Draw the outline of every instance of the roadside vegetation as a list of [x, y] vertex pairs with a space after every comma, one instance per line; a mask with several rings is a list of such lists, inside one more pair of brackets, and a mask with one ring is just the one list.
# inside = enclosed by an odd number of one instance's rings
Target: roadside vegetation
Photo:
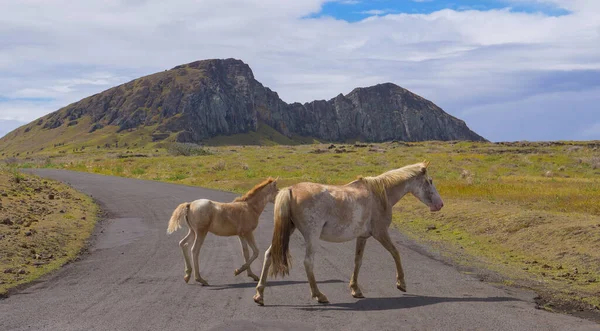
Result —
[[531, 287], [542, 293], [547, 308], [559, 307], [566, 302], [577, 302], [576, 308], [594, 309], [600, 305], [600, 142], [498, 143], [446, 142], [432, 142], [414, 143], [393, 142], [378, 144], [322, 144], [287, 146], [216, 146], [170, 145], [166, 143], [148, 144], [143, 147], [129, 146], [90, 147], [70, 149], [62, 145], [20, 158], [20, 165], [26, 167], [48, 167], [209, 187], [242, 193], [267, 176], [280, 176], [280, 186], [306, 181], [333, 184], [345, 184], [360, 175], [376, 175], [388, 170], [427, 159], [431, 162], [430, 173], [446, 205], [440, 213], [431, 213], [413, 197], [406, 197], [395, 207], [394, 220], [399, 230], [418, 241], [427, 243], [460, 264], [485, 266], [503, 276], [506, 283]]
[[0, 170], [0, 296], [6, 295], [10, 289], [36, 279], [74, 259], [84, 247], [94, 227], [98, 210], [90, 198], [63, 184], [18, 172], [14, 165], [1, 164]]

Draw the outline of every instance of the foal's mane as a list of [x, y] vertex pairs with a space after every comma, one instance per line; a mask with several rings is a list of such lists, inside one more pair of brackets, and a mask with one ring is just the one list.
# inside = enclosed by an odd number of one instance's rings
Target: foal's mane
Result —
[[243, 202], [247, 201], [255, 195], [263, 188], [274, 181], [276, 180], [271, 177], [268, 178], [262, 182], [256, 185], [244, 195], [233, 200], [233, 202]]
[[358, 180], [364, 183], [368, 188], [380, 201], [384, 210], [387, 210], [388, 203], [386, 189], [390, 187], [395, 186], [421, 174], [426, 174], [426, 169], [429, 163], [425, 161], [389, 171], [374, 177], [365, 177], [359, 176]]

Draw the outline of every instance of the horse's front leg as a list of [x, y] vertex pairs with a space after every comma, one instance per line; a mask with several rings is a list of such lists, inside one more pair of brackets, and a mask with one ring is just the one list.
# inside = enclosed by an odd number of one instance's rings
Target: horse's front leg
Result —
[[396, 265], [397, 273], [396, 277], [397, 279], [396, 285], [399, 290], [406, 292], [406, 284], [404, 278], [404, 273], [402, 268], [400, 256], [398, 251], [391, 239], [386, 228], [382, 233], [374, 234], [373, 233], [373, 237], [381, 243], [385, 249], [389, 251], [393, 257]]
[[266, 285], [267, 278], [271, 264], [271, 246], [265, 251], [263, 266], [259, 282], [256, 288], [257, 292], [253, 298], [256, 303], [262, 306], [264, 305], [264, 289]]
[[305, 268], [311, 291], [311, 296], [316, 299], [320, 303], [329, 303], [327, 297], [318, 289], [315, 277], [313, 271], [314, 257], [318, 243], [318, 236], [315, 238], [305, 238], [306, 242], [306, 253], [304, 263]]
[[350, 282], [349, 286], [351, 289], [351, 293], [353, 297], [358, 298], [364, 298], [364, 297], [358, 284], [358, 280], [357, 280], [360, 268], [362, 263], [363, 255], [366, 243], [368, 238], [363, 238], [359, 237], [356, 241], [355, 260], [355, 264], [353, 273]]

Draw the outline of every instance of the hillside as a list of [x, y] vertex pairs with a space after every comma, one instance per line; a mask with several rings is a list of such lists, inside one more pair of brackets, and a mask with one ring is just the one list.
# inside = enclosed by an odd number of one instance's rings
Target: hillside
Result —
[[[431, 102], [394, 84], [387, 83], [365, 88], [357, 88], [346, 95], [341, 94], [330, 100], [318, 100], [303, 104], [297, 103], [287, 104], [275, 93], [256, 80], [249, 66], [239, 59], [198, 61], [140, 78], [81, 100], [19, 128], [0, 140], [0, 149], [4, 152], [32, 152], [57, 145], [75, 147], [120, 143], [145, 144], [163, 141], [206, 143], [219, 137], [235, 136], [226, 140], [241, 144], [250, 144], [262, 141], [292, 143], [311, 142], [315, 139], [322, 141], [362, 141], [377, 142], [393, 140], [412, 141], [437, 140], [471, 140], [480, 141], [485, 140], [469, 129], [463, 121], [448, 114]], [[259, 134], [259, 138], [248, 141], [248, 137]]]

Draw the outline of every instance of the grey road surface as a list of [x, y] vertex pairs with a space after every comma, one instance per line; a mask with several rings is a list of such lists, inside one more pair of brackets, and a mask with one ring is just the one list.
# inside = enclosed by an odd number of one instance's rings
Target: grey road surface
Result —
[[[536, 309], [530, 292], [492, 286], [460, 272], [411, 248], [415, 245], [395, 230], [392, 237], [401, 252], [409, 293], [399, 292], [395, 286], [395, 271], [392, 257], [373, 238], [368, 241], [359, 281], [366, 299], [351, 298], [348, 283], [353, 266], [354, 242], [339, 244], [323, 243], [315, 261], [315, 272], [321, 289], [332, 302], [327, 305], [321, 305], [311, 300], [303, 266], [303, 240], [297, 232], [293, 235], [291, 245], [295, 263], [288, 278], [271, 280], [265, 292], [265, 307], [259, 307], [252, 300], [256, 284], [244, 274], [235, 277], [232, 272], [244, 262], [237, 237], [224, 238], [208, 235], [201, 252], [201, 273], [212, 286], [206, 287], [183, 281], [183, 260], [178, 241], [186, 234], [184, 229], [172, 235], [166, 235], [167, 222], [173, 209], [182, 202], [205, 198], [221, 201], [232, 201], [234, 194], [201, 188], [56, 170], [35, 170], [35, 174], [69, 183], [75, 188], [94, 197], [109, 215], [109, 219], [99, 223], [89, 254], [38, 282], [0, 302], [0, 330], [311, 330], [600, 330], [598, 324], [570, 316], [551, 313]], [[264, 250], [270, 244], [273, 205], [269, 204], [262, 215], [256, 234], [261, 253], [253, 268], [256, 273], [260, 272]]]

